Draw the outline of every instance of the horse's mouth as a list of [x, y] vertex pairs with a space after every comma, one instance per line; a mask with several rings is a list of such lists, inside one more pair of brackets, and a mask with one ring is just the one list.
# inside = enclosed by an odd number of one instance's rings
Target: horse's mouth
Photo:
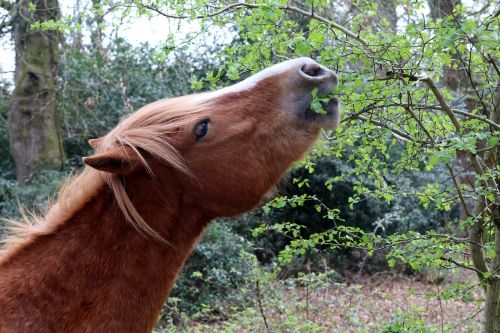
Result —
[[321, 102], [322, 110], [318, 112], [314, 110], [310, 107], [306, 108], [304, 112], [304, 116], [307, 120], [319, 123], [321, 127], [333, 129], [336, 128], [340, 119], [340, 112], [339, 101], [337, 97], [333, 97], [327, 102]]

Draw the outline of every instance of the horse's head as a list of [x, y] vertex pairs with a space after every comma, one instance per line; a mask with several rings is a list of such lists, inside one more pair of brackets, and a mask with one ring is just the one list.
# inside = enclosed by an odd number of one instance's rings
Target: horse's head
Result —
[[[158, 177], [167, 173], [182, 189], [183, 197], [190, 205], [200, 207], [207, 215], [220, 216], [237, 214], [252, 208], [259, 203], [262, 197], [279, 179], [286, 170], [307, 151], [318, 137], [321, 128], [335, 129], [340, 121], [338, 99], [333, 98], [322, 104], [327, 114], [320, 114], [313, 111], [311, 105], [314, 93], [320, 96], [329, 95], [337, 82], [336, 74], [307, 57], [281, 63], [266, 69], [235, 85], [213, 92], [187, 96], [154, 103], [142, 109], [123, 121], [118, 127], [105, 137], [91, 143], [98, 148], [97, 154], [84, 159], [86, 164], [96, 169], [124, 177], [132, 177], [134, 173], [146, 169]], [[159, 159], [166, 160], [170, 165], [154, 162]]]

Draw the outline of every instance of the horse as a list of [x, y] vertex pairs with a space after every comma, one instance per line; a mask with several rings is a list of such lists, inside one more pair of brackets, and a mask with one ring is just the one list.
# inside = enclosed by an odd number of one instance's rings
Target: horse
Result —
[[[208, 223], [217, 217], [233, 216], [255, 208], [289, 168], [308, 151], [320, 134], [321, 129], [336, 129], [340, 116], [338, 97], [330, 97], [338, 78], [334, 72], [309, 58], [298, 58], [276, 64], [236, 84], [219, 90], [161, 100], [145, 106], [120, 121], [116, 127], [103, 137], [88, 141], [94, 150], [93, 154], [83, 158], [84, 170], [63, 185], [55, 202], [45, 214], [31, 223], [18, 222], [17, 237], [10, 238], [0, 259], [0, 332], [150, 332], [181, 268]], [[324, 113], [315, 112], [310, 105], [315, 94], [325, 97]]]

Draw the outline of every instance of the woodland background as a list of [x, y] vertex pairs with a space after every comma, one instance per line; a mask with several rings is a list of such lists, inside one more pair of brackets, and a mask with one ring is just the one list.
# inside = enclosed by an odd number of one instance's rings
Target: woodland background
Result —
[[[297, 56], [310, 56], [339, 73], [340, 83], [336, 91], [343, 107], [343, 122], [336, 133], [325, 132], [310, 154], [295, 166], [277, 188], [275, 197], [261, 208], [238, 217], [216, 221], [208, 229], [187, 263], [159, 319], [157, 332], [477, 332], [500, 332], [500, 234], [498, 176], [499, 107], [500, 5], [497, 1], [433, 0], [321, 0], [244, 2], [193, 0], [76, 0], [70, 4], [55, 0], [0, 0], [0, 33], [3, 39], [2, 66], [14, 48], [16, 64], [13, 74], [4, 69], [0, 88], [0, 217], [19, 217], [19, 206], [35, 212], [43, 209], [65, 177], [82, 168], [81, 157], [93, 153], [86, 140], [106, 134], [122, 117], [156, 99], [224, 87], [274, 63]], [[152, 22], [168, 21], [158, 44], [131, 43], [122, 29], [138, 21]]]

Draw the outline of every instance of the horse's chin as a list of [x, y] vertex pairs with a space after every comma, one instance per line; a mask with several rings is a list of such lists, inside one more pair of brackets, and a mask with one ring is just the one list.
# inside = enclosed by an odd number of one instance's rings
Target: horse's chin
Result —
[[327, 102], [322, 104], [322, 109], [327, 113], [320, 113], [316, 112], [309, 107], [304, 111], [304, 116], [306, 120], [310, 122], [314, 125], [321, 128], [333, 130], [337, 128], [340, 122], [340, 108], [339, 101], [337, 97], [333, 97]]

